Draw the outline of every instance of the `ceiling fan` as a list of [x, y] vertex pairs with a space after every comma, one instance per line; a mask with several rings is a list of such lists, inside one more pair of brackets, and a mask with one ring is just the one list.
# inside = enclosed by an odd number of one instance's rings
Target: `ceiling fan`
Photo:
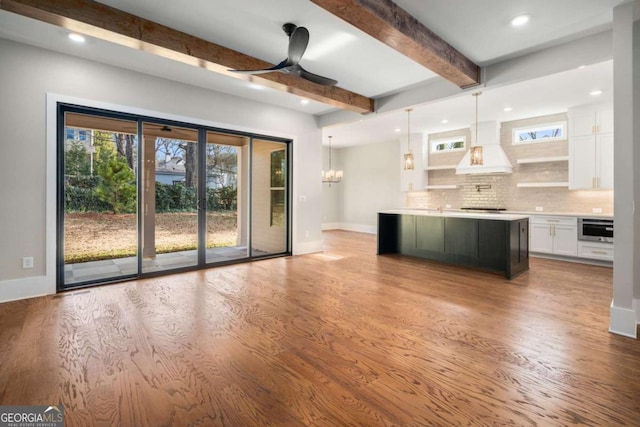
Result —
[[311, 73], [304, 69], [299, 63], [307, 47], [309, 40], [309, 31], [304, 27], [298, 27], [294, 24], [290, 23], [285, 23], [282, 27], [283, 31], [289, 36], [288, 57], [278, 64], [268, 69], [250, 70], [229, 70], [235, 72], [249, 74], [262, 74], [276, 71], [286, 74], [295, 75], [315, 83], [326, 86], [333, 86], [337, 84], [336, 80]]

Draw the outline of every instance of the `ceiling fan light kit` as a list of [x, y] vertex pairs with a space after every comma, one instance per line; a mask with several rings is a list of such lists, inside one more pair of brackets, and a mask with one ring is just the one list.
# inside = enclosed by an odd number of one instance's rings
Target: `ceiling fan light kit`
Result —
[[299, 63], [307, 48], [309, 41], [309, 31], [304, 27], [299, 27], [291, 23], [285, 23], [282, 27], [283, 31], [289, 36], [288, 57], [275, 66], [266, 69], [252, 70], [228, 70], [234, 72], [248, 74], [263, 74], [273, 72], [279, 72], [285, 74], [294, 75], [317, 84], [325, 86], [335, 86], [338, 81], [312, 73], [303, 68]]

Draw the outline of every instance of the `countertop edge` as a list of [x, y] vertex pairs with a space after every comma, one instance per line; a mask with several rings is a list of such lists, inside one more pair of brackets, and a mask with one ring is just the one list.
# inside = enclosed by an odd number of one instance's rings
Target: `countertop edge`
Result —
[[393, 209], [378, 211], [379, 214], [406, 215], [429, 216], [436, 217], [462, 218], [506, 221], [515, 221], [529, 218], [529, 215], [505, 213], [500, 213], [496, 214], [492, 213], [476, 213], [464, 212], [446, 211], [442, 212], [433, 210], [415, 209], [408, 209]]

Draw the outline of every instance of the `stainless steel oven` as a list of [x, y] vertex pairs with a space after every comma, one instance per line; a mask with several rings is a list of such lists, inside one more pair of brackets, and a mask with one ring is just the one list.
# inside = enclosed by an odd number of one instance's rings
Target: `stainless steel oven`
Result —
[[578, 240], [587, 241], [610, 242], [614, 242], [614, 224], [613, 219], [595, 218], [578, 218]]

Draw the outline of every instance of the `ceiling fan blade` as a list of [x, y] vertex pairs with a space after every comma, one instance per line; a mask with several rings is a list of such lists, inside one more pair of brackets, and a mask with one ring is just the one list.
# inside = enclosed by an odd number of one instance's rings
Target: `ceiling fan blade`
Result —
[[309, 34], [308, 30], [304, 27], [297, 27], [292, 33], [289, 41], [288, 54], [288, 59], [290, 63], [295, 64], [299, 62], [307, 48], [309, 40]]
[[286, 68], [291, 65], [287, 59], [274, 66], [267, 69], [249, 70], [239, 70], [229, 69], [228, 71], [239, 73], [248, 74], [263, 74], [281, 70]]
[[321, 76], [307, 71], [303, 68], [299, 66], [298, 75], [301, 77], [312, 82], [322, 85], [327, 86], [333, 86], [338, 83], [336, 80]]

